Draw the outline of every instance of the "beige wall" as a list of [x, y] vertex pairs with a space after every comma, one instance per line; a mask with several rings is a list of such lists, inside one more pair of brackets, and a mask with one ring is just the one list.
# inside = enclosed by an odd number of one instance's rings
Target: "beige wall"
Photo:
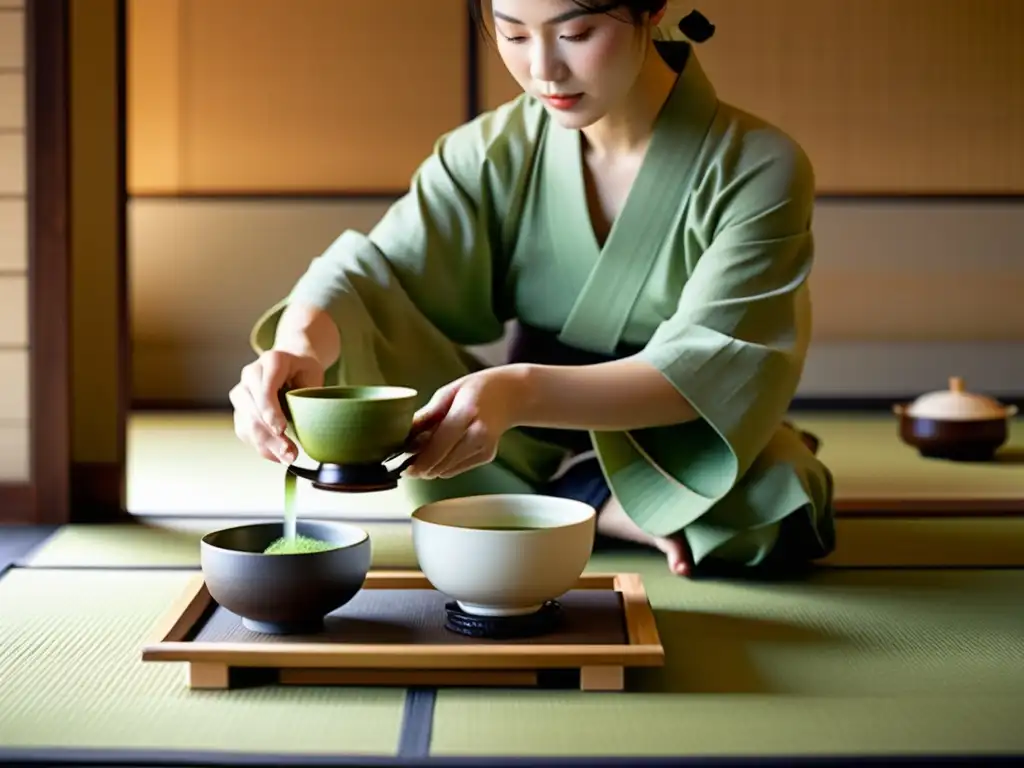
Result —
[[[462, 120], [466, 110], [465, 0], [391, 0], [383, 17], [375, 0], [130, 0], [130, 189], [134, 194], [401, 189], [438, 134]], [[1024, 191], [1024, 49], [1017, 40], [1024, 25], [1024, 3], [1014, 0], [705, 0], [698, 6], [717, 26], [716, 36], [697, 50], [721, 96], [784, 127], [804, 145], [814, 161], [821, 191], [846, 193]], [[483, 46], [482, 104], [491, 108], [518, 93], [490, 44]], [[674, 23], [693, 3], [670, 0]]]
[[464, 117], [465, 28], [468, 23], [464, 0], [389, 0], [383, 13], [377, 0], [129, 0], [130, 101], [129, 188], [135, 194], [170, 192], [234, 192], [349, 189], [370, 190], [402, 188], [411, 169], [431, 147], [438, 134], [457, 125]]
[[[369, 3], [296, 0], [298, 6], [262, 0], [132, 0], [130, 118], [130, 263], [136, 399], [222, 401], [250, 354], [245, 339], [254, 316], [287, 289], [305, 267], [344, 227], [372, 227], [386, 202], [257, 199], [291, 191], [383, 190], [403, 187], [439, 132], [459, 121], [464, 108], [462, 0], [409, 1], [389, 5], [389, 25], [383, 30]], [[1014, 36], [1024, 25], [1024, 4], [1016, 0], [778, 0], [705, 0], [699, 8], [719, 26], [715, 39], [697, 49], [722, 96], [779, 124], [798, 138], [813, 157], [821, 192], [866, 194], [1024, 192], [1024, 50]], [[814, 345], [801, 393], [808, 395], [855, 396], [921, 391], [942, 386], [949, 375], [964, 375], [973, 388], [1024, 394], [1024, 201], [859, 199], [820, 201], [815, 228], [819, 255], [814, 280], [816, 319]], [[517, 93], [490, 47], [483, 47], [482, 105], [492, 107]], [[188, 195], [239, 192], [243, 199], [146, 199], [153, 194]], [[676, 18], [692, 5], [674, 2]]]
[[[943, 387], [949, 375], [964, 375], [970, 385], [1004, 393], [1024, 393], [1024, 202], [902, 202], [821, 200], [814, 228], [819, 253], [813, 279], [816, 324], [812, 351], [801, 393], [805, 395], [858, 397]], [[138, 200], [130, 203], [129, 237], [135, 397], [144, 399], [224, 401], [242, 366], [252, 358], [246, 340], [251, 323], [264, 308], [277, 299], [344, 227], [368, 229], [384, 209], [387, 202]], [[500, 346], [490, 359], [501, 359]]]
[[25, 135], [24, 16], [21, 2], [0, 0], [0, 483], [29, 481], [29, 356], [26, 209], [25, 195], [26, 187]]

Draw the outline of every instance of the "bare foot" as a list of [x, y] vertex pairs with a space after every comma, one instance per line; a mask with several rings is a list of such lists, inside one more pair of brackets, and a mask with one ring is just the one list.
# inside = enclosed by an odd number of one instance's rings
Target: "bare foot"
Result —
[[670, 572], [680, 576], [688, 576], [692, 568], [691, 559], [685, 541], [682, 537], [655, 537], [640, 529], [626, 514], [614, 496], [600, 509], [597, 520], [597, 529], [600, 534], [608, 537], [649, 546], [659, 550], [665, 554]]
[[[683, 535], [668, 537], [655, 537], [640, 529], [626, 514], [614, 496], [599, 511], [597, 521], [597, 531], [607, 537], [636, 543], [654, 548], [665, 554], [670, 572], [682, 576], [689, 576], [692, 570], [692, 559]], [[791, 426], [796, 430], [800, 438], [811, 452], [816, 454], [820, 448], [820, 440], [815, 434]]]

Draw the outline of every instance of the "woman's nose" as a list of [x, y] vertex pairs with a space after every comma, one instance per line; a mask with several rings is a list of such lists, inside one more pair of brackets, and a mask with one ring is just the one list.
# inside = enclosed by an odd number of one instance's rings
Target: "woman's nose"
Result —
[[536, 81], [547, 84], [556, 83], [564, 79], [566, 67], [552, 46], [539, 42], [531, 50], [531, 77]]

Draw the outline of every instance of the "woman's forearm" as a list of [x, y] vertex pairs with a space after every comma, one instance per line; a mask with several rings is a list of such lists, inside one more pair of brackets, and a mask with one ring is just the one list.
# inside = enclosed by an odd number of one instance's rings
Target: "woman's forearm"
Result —
[[516, 374], [521, 384], [522, 402], [517, 409], [519, 426], [545, 427], [602, 431], [622, 431], [677, 424], [694, 420], [699, 417], [691, 405], [657, 368], [639, 360], [627, 359], [579, 367], [532, 365], [519, 366]]
[[309, 355], [315, 357], [325, 369], [338, 360], [340, 353], [340, 335], [333, 319], [326, 311], [318, 307], [299, 303], [288, 305], [282, 313], [276, 332], [274, 348], [298, 355]]

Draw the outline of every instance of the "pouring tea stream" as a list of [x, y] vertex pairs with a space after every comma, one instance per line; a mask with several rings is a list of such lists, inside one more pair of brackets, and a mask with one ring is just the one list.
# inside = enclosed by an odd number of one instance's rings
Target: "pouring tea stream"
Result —
[[[268, 548], [268, 553], [282, 554], [317, 550], [318, 542], [301, 540], [297, 532], [297, 482], [299, 478], [309, 481], [316, 489], [342, 493], [361, 493], [394, 489], [401, 474], [416, 458], [411, 446], [417, 391], [411, 388], [392, 386], [339, 386], [301, 388], [283, 392], [282, 407], [299, 443], [306, 455], [320, 463], [316, 468], [301, 467], [293, 463], [286, 468], [284, 503], [284, 536]], [[397, 467], [389, 464], [399, 458]]]

